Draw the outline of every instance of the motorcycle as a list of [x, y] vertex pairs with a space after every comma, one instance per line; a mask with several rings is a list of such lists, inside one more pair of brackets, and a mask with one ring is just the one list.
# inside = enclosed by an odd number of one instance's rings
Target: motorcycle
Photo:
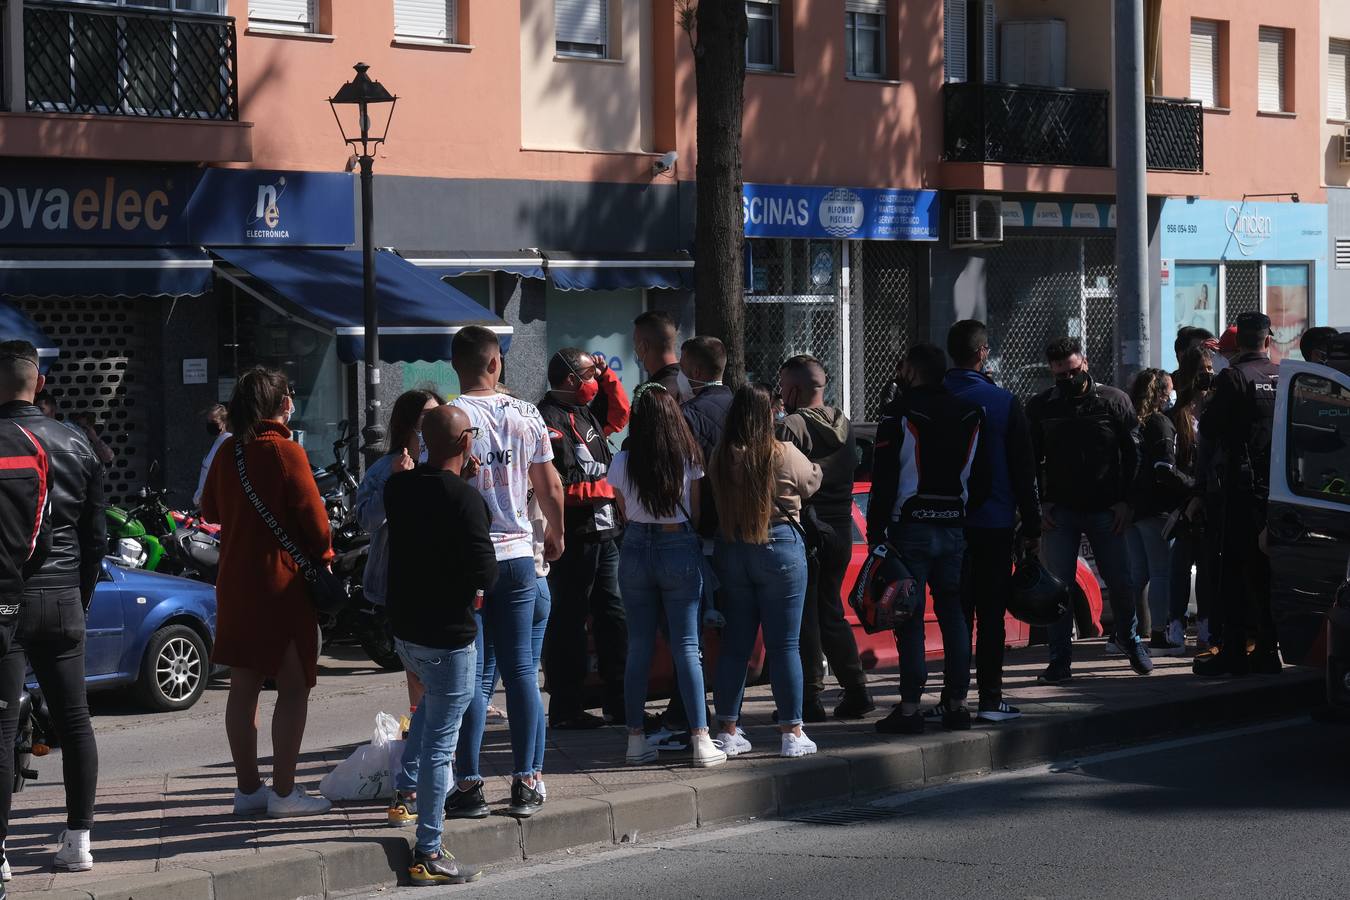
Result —
[[27, 782], [36, 780], [39, 774], [32, 767], [32, 758], [45, 756], [50, 752], [49, 735], [53, 734], [49, 712], [39, 688], [21, 690], [19, 701], [19, 710], [14, 747], [13, 791], [18, 794]]

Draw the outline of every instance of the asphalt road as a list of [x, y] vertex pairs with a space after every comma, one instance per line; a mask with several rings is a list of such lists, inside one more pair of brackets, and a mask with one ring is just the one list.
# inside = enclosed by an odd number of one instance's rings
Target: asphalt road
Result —
[[[231, 760], [223, 731], [228, 680], [214, 680], [196, 706], [183, 712], [149, 713], [125, 692], [99, 692], [90, 695], [94, 726], [99, 749], [101, 782], [167, 773]], [[397, 716], [408, 710], [404, 674], [381, 672], [355, 647], [340, 646], [320, 657], [318, 683], [311, 695], [304, 747], [333, 747], [370, 740], [376, 713], [382, 710]], [[266, 690], [261, 699], [260, 756], [271, 755], [269, 723], [276, 693]], [[59, 767], [44, 763], [41, 770], [59, 773]]]
[[459, 896], [476, 900], [613, 900], [677, 898], [780, 900], [787, 898], [1066, 898], [1165, 897], [1344, 898], [1350, 889], [1350, 729], [1311, 725], [1303, 721], [1149, 746], [882, 799], [866, 808], [869, 817], [853, 823], [763, 822], [687, 834], [675, 839], [490, 871], [481, 883], [457, 888], [406, 888], [378, 895], [414, 897]]

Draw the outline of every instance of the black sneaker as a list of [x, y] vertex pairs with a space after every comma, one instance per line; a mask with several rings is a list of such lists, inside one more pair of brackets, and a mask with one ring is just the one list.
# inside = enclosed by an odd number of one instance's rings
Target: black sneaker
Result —
[[942, 726], [947, 731], [970, 730], [972, 726], [971, 713], [964, 705], [956, 708], [944, 707], [942, 711]]
[[487, 817], [490, 812], [489, 808], [484, 799], [482, 782], [475, 782], [472, 787], [466, 790], [456, 788], [448, 795], [445, 805], [446, 819], [479, 819]]
[[1165, 632], [1154, 631], [1152, 634], [1147, 647], [1150, 656], [1184, 656], [1186, 652], [1186, 646], [1172, 643], [1168, 638]]
[[1001, 700], [996, 703], [985, 704], [981, 702], [977, 716], [980, 720], [997, 723], [1020, 718], [1022, 714], [1018, 708]]
[[1059, 684], [1070, 680], [1072, 676], [1069, 663], [1061, 664], [1051, 663], [1037, 678], [1037, 683], [1049, 685]]
[[910, 735], [923, 734], [925, 727], [925, 720], [922, 711], [907, 715], [903, 714], [901, 706], [896, 706], [888, 716], [876, 722], [876, 730], [880, 733], [887, 734]]
[[1283, 666], [1277, 650], [1269, 650], [1259, 649], [1248, 655], [1249, 669], [1256, 674], [1281, 674]]
[[420, 886], [462, 884], [476, 881], [482, 876], [481, 870], [459, 863], [452, 854], [442, 848], [440, 852], [430, 855], [415, 850], [409, 873], [411, 884]]
[[1145, 642], [1141, 639], [1136, 638], [1125, 647], [1127, 659], [1132, 670], [1139, 675], [1149, 675], [1154, 671], [1154, 665]]
[[573, 716], [563, 717], [550, 717], [549, 727], [554, 730], [591, 730], [605, 727], [607, 723], [604, 718], [583, 711]]
[[511, 802], [506, 811], [508, 815], [520, 818], [528, 818], [541, 809], [544, 803], [544, 799], [535, 788], [527, 785], [521, 779], [517, 779], [513, 782], [511, 794]]
[[843, 698], [833, 711], [833, 716], [838, 719], [845, 720], [862, 718], [876, 709], [876, 705], [867, 691], [864, 689], [860, 691], [846, 691]]
[[820, 723], [828, 720], [828, 715], [818, 697], [808, 699], [804, 701], [802, 710], [803, 720], [806, 723]]

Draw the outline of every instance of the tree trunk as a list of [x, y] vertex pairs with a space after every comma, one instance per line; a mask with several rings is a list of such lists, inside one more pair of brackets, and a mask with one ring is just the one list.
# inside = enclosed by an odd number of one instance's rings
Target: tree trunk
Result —
[[697, 138], [695, 255], [696, 327], [699, 332], [719, 337], [725, 344], [728, 358], [724, 381], [733, 388], [743, 383], [745, 370], [744, 335], [742, 173], [741, 141], [746, 59], [747, 20], [744, 3], [739, 0], [703, 0], [697, 5], [695, 55], [697, 91]]

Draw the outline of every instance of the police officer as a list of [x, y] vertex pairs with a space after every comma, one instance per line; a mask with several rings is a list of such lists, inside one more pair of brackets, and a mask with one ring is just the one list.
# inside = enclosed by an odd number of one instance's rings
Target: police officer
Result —
[[[1201, 438], [1213, 442], [1223, 457], [1219, 474], [1224, 499], [1222, 558], [1218, 609], [1222, 618], [1223, 649], [1217, 654], [1196, 659], [1192, 671], [1201, 676], [1244, 675], [1252, 671], [1271, 674], [1281, 669], [1270, 605], [1270, 559], [1260, 550], [1259, 537], [1264, 526], [1269, 489], [1269, 470], [1279, 367], [1270, 359], [1271, 320], [1260, 312], [1246, 312], [1236, 319], [1236, 354], [1231, 365], [1217, 375], [1214, 392], [1200, 419]], [[1255, 652], [1247, 654], [1251, 613], [1255, 610]]]

